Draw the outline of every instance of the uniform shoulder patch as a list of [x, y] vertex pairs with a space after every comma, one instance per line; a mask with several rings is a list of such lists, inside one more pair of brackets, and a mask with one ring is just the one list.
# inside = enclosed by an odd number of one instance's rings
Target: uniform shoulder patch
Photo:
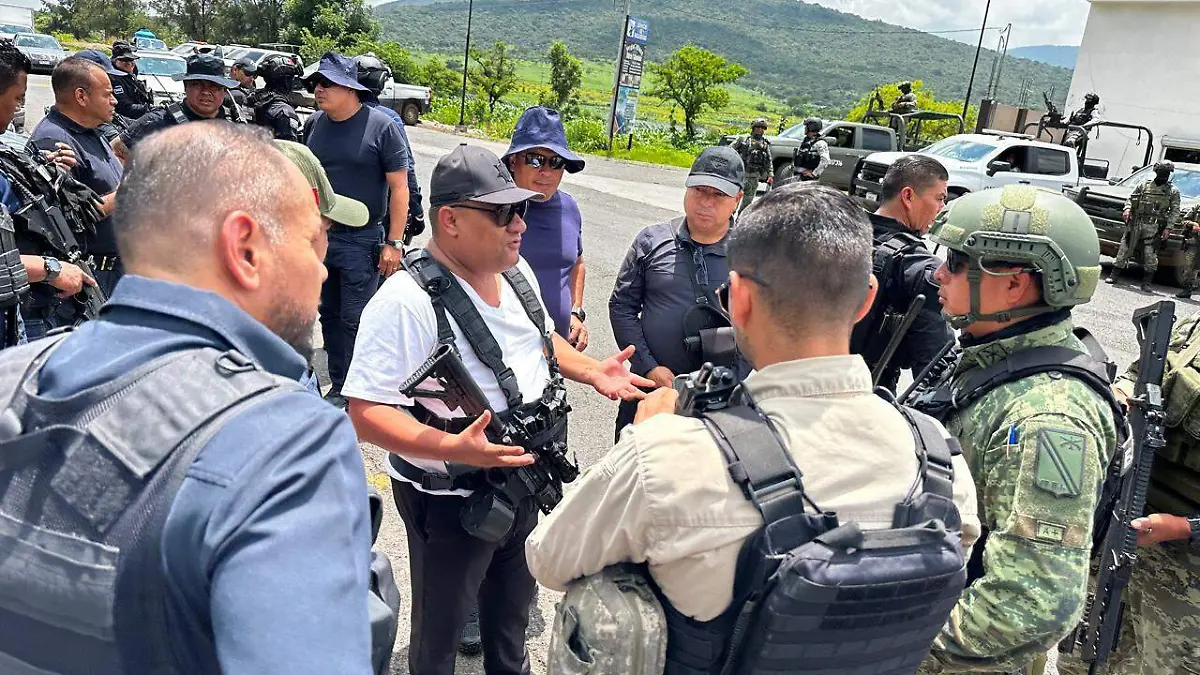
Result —
[[1042, 429], [1037, 432], [1035, 441], [1037, 453], [1036, 480], [1037, 487], [1058, 497], [1076, 497], [1082, 494], [1082, 482], [1087, 444], [1085, 436], [1079, 432], [1050, 429]]

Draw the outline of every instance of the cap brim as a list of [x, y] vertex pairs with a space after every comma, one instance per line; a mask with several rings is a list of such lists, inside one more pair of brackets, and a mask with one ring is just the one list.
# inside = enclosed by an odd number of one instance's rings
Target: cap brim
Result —
[[142, 58], [135, 54], [128, 54], [117, 57], [113, 57], [112, 60], [114, 61], [123, 59], [136, 60]]
[[364, 227], [369, 222], [369, 211], [365, 204], [355, 199], [335, 194], [332, 205], [328, 213], [323, 215], [340, 224], [355, 228]]
[[552, 144], [526, 144], [518, 146], [511, 146], [506, 152], [504, 156], [506, 158], [512, 155], [516, 154], [537, 148], [544, 148], [551, 151], [567, 160], [567, 164], [565, 168], [568, 173], [577, 173], [585, 168], [585, 161], [575, 153], [564, 147]]
[[685, 187], [711, 187], [719, 190], [723, 193], [730, 197], [736, 197], [738, 193], [742, 191], [743, 186], [737, 184], [724, 178], [712, 175], [704, 174], [696, 174], [688, 177], [685, 182]]
[[490, 204], [502, 205], [505, 204], [514, 204], [531, 199], [538, 198], [544, 198], [544, 195], [538, 192], [517, 187], [511, 187], [493, 193], [471, 197], [468, 201], [472, 201]]
[[342, 73], [318, 70], [303, 79], [305, 86], [311, 90], [315, 88], [316, 82], [316, 78], [321, 77], [336, 85], [352, 89], [358, 91], [370, 91], [367, 87], [361, 84], [356, 80], [351, 80], [344, 77]]
[[186, 82], [191, 81], [208, 81], [219, 85], [227, 89], [233, 89], [239, 86], [238, 82], [226, 77], [211, 75], [193, 74], [181, 76], [178, 74], [172, 77], [178, 81]]

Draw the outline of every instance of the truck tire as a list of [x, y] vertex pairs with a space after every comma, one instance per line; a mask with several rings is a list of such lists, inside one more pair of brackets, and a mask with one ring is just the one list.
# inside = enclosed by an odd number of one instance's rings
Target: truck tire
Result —
[[402, 105], [400, 113], [402, 119], [407, 126], [413, 126], [419, 123], [420, 106], [417, 102], [411, 101], [407, 101]]
[[779, 186], [794, 176], [794, 163], [790, 160], [784, 160], [776, 165], [774, 173], [774, 185]]

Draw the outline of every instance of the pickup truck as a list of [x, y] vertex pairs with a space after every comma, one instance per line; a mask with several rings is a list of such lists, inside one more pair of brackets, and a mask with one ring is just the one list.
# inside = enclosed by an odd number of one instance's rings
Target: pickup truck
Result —
[[[389, 78], [379, 96], [380, 103], [389, 107], [398, 112], [406, 125], [411, 126], [418, 124], [421, 114], [429, 111], [431, 106], [431, 89], [427, 87], [399, 83]], [[303, 108], [315, 109], [315, 99], [312, 93], [303, 88], [289, 93], [288, 102], [296, 108]], [[318, 69], [319, 61], [305, 68], [302, 77], [307, 77]]]
[[[860, 159], [874, 152], [896, 150], [896, 133], [890, 128], [868, 124], [844, 121], [826, 122], [822, 132], [830, 151], [830, 162], [818, 182], [845, 191], [849, 190], [854, 170]], [[767, 139], [771, 142], [775, 183], [792, 176], [794, 152], [805, 138], [804, 125], [800, 123], [775, 136], [768, 135]], [[729, 135], [722, 138], [720, 145], [731, 145], [739, 136]]]
[[920, 154], [933, 157], [943, 164], [949, 173], [948, 190], [950, 200], [974, 191], [1018, 183], [1026, 183], [1060, 192], [1079, 185], [1108, 185], [1107, 181], [1082, 177], [1076, 154], [1069, 147], [1033, 140], [1032, 136], [985, 130], [977, 134], [958, 134], [936, 142], [915, 153], [888, 152], [872, 154], [863, 159], [854, 174], [850, 195], [871, 202], [878, 202], [880, 193], [880, 182], [890, 166], [900, 158], [910, 154]]
[[[1109, 182], [1101, 185], [1086, 185], [1064, 189], [1063, 194], [1072, 199], [1088, 214], [1096, 228], [1100, 240], [1101, 254], [1115, 256], [1126, 228], [1122, 215], [1125, 202], [1136, 186], [1154, 177], [1153, 166], [1146, 166], [1122, 180]], [[1185, 256], [1183, 231], [1169, 229], [1167, 238], [1159, 245], [1159, 268], [1168, 274], [1176, 284], [1181, 285], [1186, 281], [1182, 276], [1188, 271]], [[1185, 214], [1200, 201], [1200, 164], [1176, 163], [1171, 181], [1181, 192], [1181, 214]]]

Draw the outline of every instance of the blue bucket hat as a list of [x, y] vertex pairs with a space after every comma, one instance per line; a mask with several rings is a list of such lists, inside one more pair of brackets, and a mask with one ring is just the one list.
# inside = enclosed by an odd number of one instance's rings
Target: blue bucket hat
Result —
[[318, 78], [322, 78], [334, 84], [358, 91], [369, 91], [367, 87], [358, 82], [358, 65], [354, 60], [335, 52], [331, 51], [325, 53], [320, 60], [317, 70], [305, 78], [303, 82], [310, 91], [314, 90]]
[[97, 50], [89, 49], [82, 50], [74, 54], [74, 56], [90, 61], [99, 65], [105, 70], [107, 75], [124, 76], [126, 73], [115, 68], [108, 56]]
[[567, 160], [566, 170], [570, 173], [576, 173], [584, 169], [585, 164], [584, 160], [568, 149], [566, 135], [559, 113], [555, 110], [542, 106], [534, 106], [527, 109], [517, 123], [508, 149], [505, 154], [504, 158], [535, 148], [546, 148]]

